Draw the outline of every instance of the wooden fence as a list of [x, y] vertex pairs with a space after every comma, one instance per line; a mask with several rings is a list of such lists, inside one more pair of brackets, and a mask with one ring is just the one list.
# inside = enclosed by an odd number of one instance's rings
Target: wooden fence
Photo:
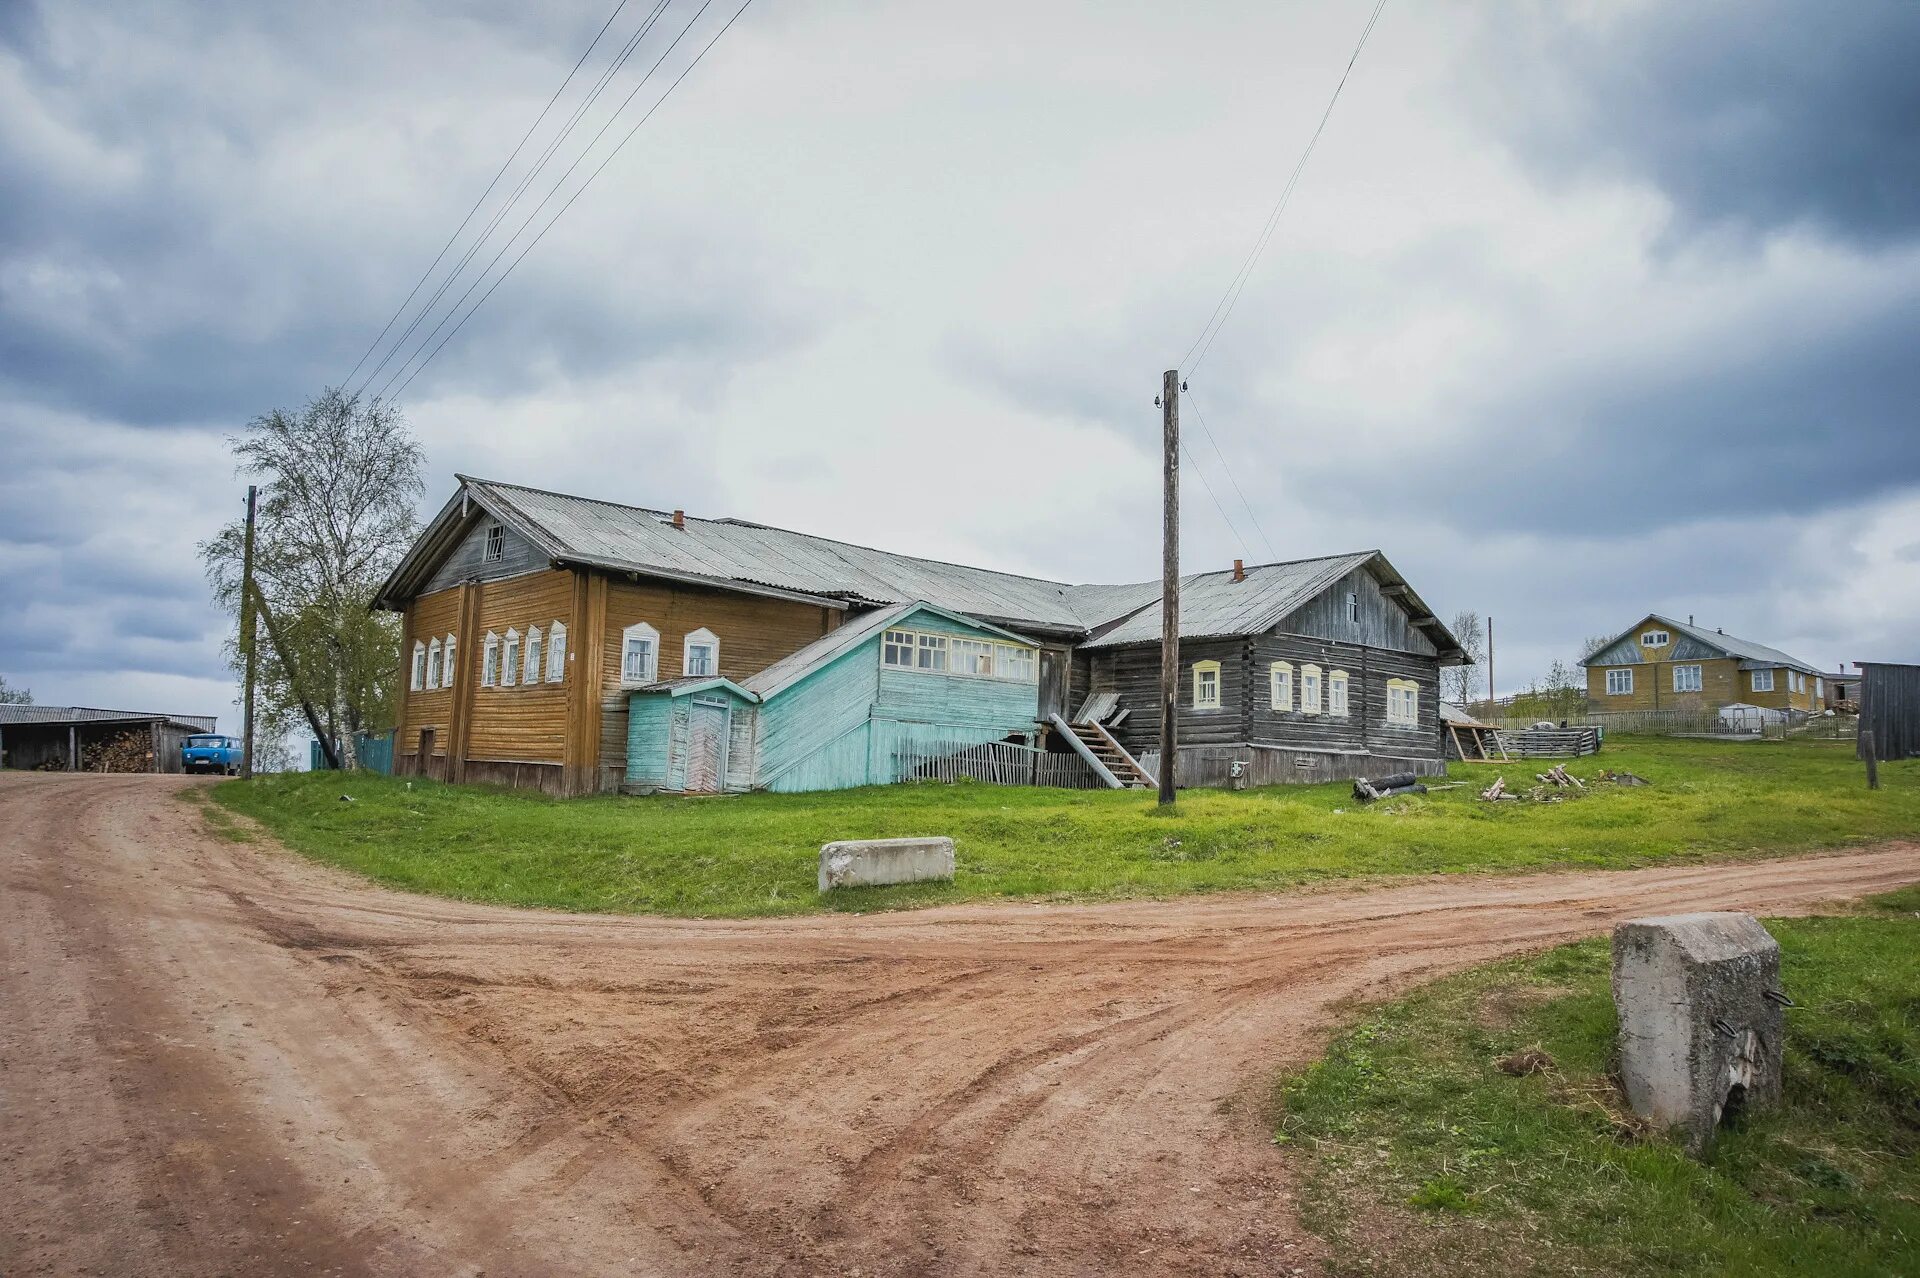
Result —
[[966, 743], [932, 743], [892, 753], [893, 775], [904, 779], [950, 783], [965, 779], [990, 784], [1083, 789], [1106, 789], [1106, 783], [1076, 754], [1056, 754], [1009, 742]]
[[1601, 747], [1601, 733], [1591, 725], [1564, 729], [1532, 729], [1514, 732], [1503, 731], [1498, 734], [1501, 746], [1510, 755], [1523, 758], [1546, 757], [1579, 757], [1597, 753]]

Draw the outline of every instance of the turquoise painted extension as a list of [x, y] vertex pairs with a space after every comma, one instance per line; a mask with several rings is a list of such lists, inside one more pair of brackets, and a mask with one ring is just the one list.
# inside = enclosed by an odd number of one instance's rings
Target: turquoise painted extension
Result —
[[[915, 761], [1038, 729], [1037, 648], [1017, 635], [923, 603], [914, 602], [860, 617], [738, 685], [725, 679], [678, 680], [637, 690], [629, 698], [628, 790], [633, 792], [806, 791], [891, 783], [910, 777]], [[977, 660], [993, 674], [957, 673]]]

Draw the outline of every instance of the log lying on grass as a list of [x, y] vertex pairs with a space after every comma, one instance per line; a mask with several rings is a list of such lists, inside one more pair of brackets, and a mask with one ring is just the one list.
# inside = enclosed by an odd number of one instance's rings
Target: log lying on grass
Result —
[[1427, 789], [1414, 772], [1404, 772], [1373, 779], [1356, 778], [1353, 783], [1352, 791], [1354, 799], [1363, 804], [1402, 794], [1425, 794]]

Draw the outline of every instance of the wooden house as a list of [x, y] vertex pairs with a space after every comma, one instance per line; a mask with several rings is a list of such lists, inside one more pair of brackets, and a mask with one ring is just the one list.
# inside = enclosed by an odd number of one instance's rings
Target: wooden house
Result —
[[[709, 520], [462, 477], [458, 489], [389, 578], [376, 604], [402, 613], [404, 688], [396, 740], [396, 772], [542, 788], [556, 794], [826, 789], [907, 779], [924, 760], [998, 741], [1079, 753], [1111, 785], [1151, 782], [1144, 760], [1158, 723], [1159, 582], [1081, 586], [920, 559], [733, 519]], [[1444, 771], [1437, 694], [1438, 666], [1461, 659], [1458, 645], [1378, 551], [1189, 576], [1182, 585], [1181, 781], [1204, 785], [1238, 771], [1258, 782], [1350, 776], [1381, 768]]]
[[1600, 646], [1580, 663], [1587, 669], [1589, 703], [1597, 710], [1687, 710], [1705, 712], [1736, 704], [1756, 706], [1765, 711], [1814, 713], [1825, 705], [1825, 680], [1818, 668], [1774, 648], [1651, 613], [1640, 622]]

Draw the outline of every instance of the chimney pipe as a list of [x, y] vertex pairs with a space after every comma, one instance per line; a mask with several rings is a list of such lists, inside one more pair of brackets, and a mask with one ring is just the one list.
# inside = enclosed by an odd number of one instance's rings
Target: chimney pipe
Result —
[[1246, 577], [1243, 560], [1236, 558], [1233, 562], [1233, 580], [1237, 582], [1245, 581]]
[[1695, 623], [1695, 618], [1694, 614], [1689, 614], [1688, 625], [1692, 627]]
[[672, 517], [672, 523], [673, 527], [679, 530], [685, 530], [685, 517], [684, 510], [678, 509], [674, 509]]

